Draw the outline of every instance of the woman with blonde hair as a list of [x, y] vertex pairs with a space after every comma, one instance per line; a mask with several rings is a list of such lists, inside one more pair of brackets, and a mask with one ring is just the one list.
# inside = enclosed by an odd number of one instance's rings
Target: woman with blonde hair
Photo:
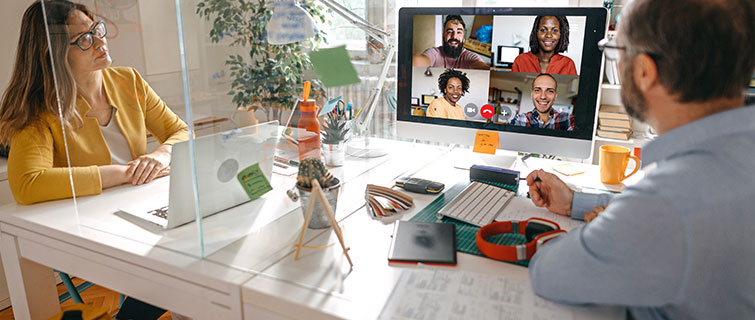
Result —
[[[0, 110], [0, 144], [9, 144], [8, 177], [11, 190], [17, 202], [27, 204], [76, 196], [99, 194], [103, 189], [126, 183], [137, 185], [147, 183], [157, 177], [168, 174], [172, 144], [188, 138], [187, 126], [168, 107], [132, 67], [112, 67], [106, 38], [107, 30], [105, 22], [99, 19], [85, 6], [65, 0], [46, 0], [34, 3], [24, 12], [14, 69], [9, 86], [3, 95]], [[148, 131], [162, 144], [154, 152], [146, 153], [146, 135]]]

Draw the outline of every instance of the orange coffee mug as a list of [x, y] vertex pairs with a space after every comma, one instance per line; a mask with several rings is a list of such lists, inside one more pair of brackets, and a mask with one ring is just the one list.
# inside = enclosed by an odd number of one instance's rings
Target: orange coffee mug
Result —
[[[600, 148], [599, 168], [600, 166], [600, 178], [602, 183], [609, 184], [620, 184], [625, 179], [631, 176], [637, 172], [639, 168], [639, 158], [630, 154], [630, 149], [622, 146], [610, 145], [605, 145]], [[631, 173], [627, 175], [625, 173], [629, 162], [629, 158], [635, 161], [635, 168]]]

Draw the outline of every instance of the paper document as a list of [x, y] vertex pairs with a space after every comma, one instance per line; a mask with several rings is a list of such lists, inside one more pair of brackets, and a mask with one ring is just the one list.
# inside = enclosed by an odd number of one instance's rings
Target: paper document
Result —
[[519, 220], [525, 220], [534, 217], [546, 219], [558, 223], [562, 229], [569, 231], [585, 223], [581, 221], [572, 219], [568, 217], [549, 212], [546, 208], [537, 207], [533, 204], [531, 199], [517, 196], [517, 197], [512, 198], [508, 205], [504, 208], [503, 212], [495, 219], [496, 221]]
[[515, 272], [508, 272], [505, 276], [450, 270], [415, 269], [403, 272], [381, 313], [379, 319], [412, 320], [439, 319], [584, 319], [624, 319], [624, 309], [604, 307], [575, 307], [560, 305], [536, 296], [532, 290], [526, 268], [516, 268]]

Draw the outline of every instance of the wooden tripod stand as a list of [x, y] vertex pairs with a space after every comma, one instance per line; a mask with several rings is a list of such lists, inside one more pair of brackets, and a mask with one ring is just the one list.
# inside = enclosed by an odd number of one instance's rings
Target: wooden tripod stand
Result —
[[323, 207], [332, 227], [338, 238], [341, 246], [351, 268], [353, 268], [353, 264], [348, 253], [349, 248], [345, 246], [342, 231], [335, 218], [334, 210], [330, 206], [318, 181], [315, 179], [312, 180], [312, 184], [310, 200], [305, 212], [305, 217], [297, 246], [297, 252], [296, 250], [295, 260], [299, 260], [300, 253], [303, 243], [304, 236], [308, 228], [308, 226], [314, 207], [316, 201], [320, 201]]

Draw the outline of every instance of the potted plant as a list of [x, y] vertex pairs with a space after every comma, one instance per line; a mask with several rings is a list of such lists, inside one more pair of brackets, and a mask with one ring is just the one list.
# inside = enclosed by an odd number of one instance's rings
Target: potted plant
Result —
[[344, 116], [340, 116], [332, 112], [327, 114], [322, 124], [322, 128], [321, 132], [323, 156], [326, 165], [331, 166], [342, 166], [344, 162], [346, 150], [346, 146], [349, 130], [348, 122]]
[[[302, 211], [304, 213], [310, 201], [314, 201], [311, 197], [312, 181], [317, 180], [320, 185], [329, 204], [335, 213], [340, 184], [340, 180], [331, 174], [319, 158], [310, 157], [300, 161], [296, 185], [300, 195]], [[331, 225], [320, 202], [316, 202], [309, 222], [308, 227], [314, 229], [326, 228]]]
[[[292, 108], [301, 91], [303, 81], [302, 76], [306, 71], [312, 69], [307, 50], [317, 48], [326, 40], [322, 31], [317, 30], [314, 36], [307, 41], [281, 45], [270, 44], [266, 37], [267, 32], [266, 27], [273, 13], [274, 0], [202, 0], [197, 3], [196, 13], [208, 21], [212, 18], [212, 26], [209, 32], [211, 42], [230, 41], [228, 45], [242, 47], [246, 54], [228, 55], [225, 65], [229, 67], [232, 80], [231, 88], [227, 95], [233, 96], [232, 100], [238, 110], [248, 110], [252, 112], [259, 108], [264, 109], [268, 120], [281, 118], [282, 109]], [[309, 13], [318, 25], [326, 23], [325, 8], [316, 4], [315, 0], [302, 0], [299, 5]], [[312, 79], [312, 95], [315, 97], [324, 95], [321, 83]]]

